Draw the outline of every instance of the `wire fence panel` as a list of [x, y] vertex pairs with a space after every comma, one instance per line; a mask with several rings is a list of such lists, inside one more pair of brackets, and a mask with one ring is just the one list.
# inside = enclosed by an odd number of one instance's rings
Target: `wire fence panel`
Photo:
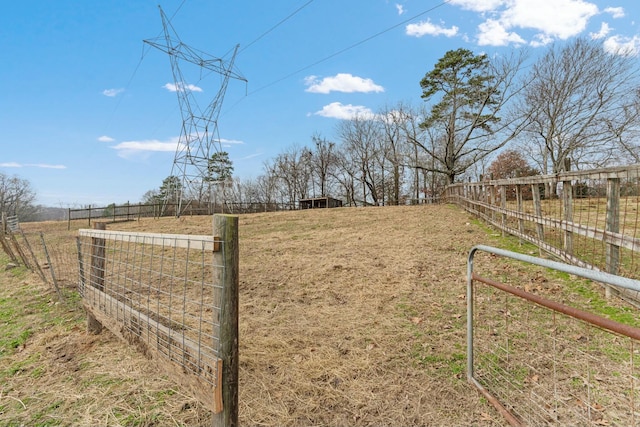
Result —
[[98, 321], [144, 353], [158, 359], [164, 370], [192, 391], [196, 397], [216, 413], [221, 411], [220, 387], [221, 369], [220, 349], [223, 287], [221, 279], [225, 273], [225, 267], [213, 253], [221, 245], [211, 236], [178, 235], [143, 233], [129, 233], [101, 230], [79, 230], [79, 256], [80, 278], [79, 290], [85, 305]]
[[[473, 253], [476, 249], [521, 260], [534, 259], [537, 265], [555, 268], [555, 263], [478, 245], [470, 254], [468, 293], [468, 374], [470, 381], [495, 398], [503, 409], [513, 416], [513, 424], [548, 425], [637, 425], [640, 421], [638, 409], [640, 402], [640, 329], [613, 321], [548, 299], [540, 294], [554, 294], [554, 289], [544, 291], [541, 285], [529, 284], [523, 290], [473, 274]], [[617, 277], [619, 282], [630, 288], [640, 288], [640, 281]], [[579, 276], [586, 269], [564, 265]], [[599, 273], [598, 279], [606, 282], [613, 276]]]
[[557, 175], [535, 176], [511, 179], [453, 184], [447, 188], [448, 200], [457, 204], [507, 233], [528, 241], [567, 262], [580, 266], [640, 279], [640, 230], [640, 164], [623, 167], [561, 173]]

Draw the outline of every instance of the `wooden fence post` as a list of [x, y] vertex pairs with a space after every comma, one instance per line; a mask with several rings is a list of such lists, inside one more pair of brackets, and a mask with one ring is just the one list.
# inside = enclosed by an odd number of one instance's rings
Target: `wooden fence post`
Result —
[[214, 215], [213, 219], [214, 239], [222, 244], [220, 250], [214, 252], [214, 265], [225, 265], [220, 271], [219, 279], [223, 285], [220, 320], [220, 342], [219, 357], [222, 361], [222, 372], [217, 373], [223, 377], [217, 382], [222, 384], [223, 411], [213, 415], [213, 427], [234, 427], [238, 425], [238, 392], [239, 380], [238, 376], [239, 368], [238, 350], [239, 340], [238, 332], [239, 314], [239, 257], [238, 234], [238, 217], [230, 215]]
[[[522, 215], [524, 213], [523, 208], [523, 202], [522, 185], [518, 183], [515, 188], [516, 190], [516, 197], [517, 209], [518, 213]], [[522, 238], [525, 234], [524, 220], [520, 217], [518, 220], [518, 227], [520, 235], [519, 238], [519, 244], [522, 245]]]
[[[89, 278], [89, 285], [94, 287], [103, 293], [104, 290], [105, 268], [105, 252], [106, 240], [103, 238], [91, 237], [91, 268]], [[95, 334], [101, 333], [103, 326], [93, 315], [90, 310], [87, 310], [87, 327], [89, 332]], [[103, 222], [94, 223], [94, 230], [106, 230], [106, 224]]]
[[15, 236], [15, 234], [10, 230], [8, 230], [10, 240], [14, 247], [16, 252], [22, 261], [24, 266], [31, 271], [33, 271], [33, 268], [27, 256], [21, 247]]
[[5, 237], [5, 233], [3, 229], [0, 229], [0, 244], [5, 252], [11, 259], [12, 262], [17, 264], [19, 261], [18, 259]]
[[[607, 180], [606, 195], [607, 199], [606, 212], [606, 231], [612, 233], [619, 233], [620, 225], [620, 178], [611, 178]], [[620, 247], [612, 243], [606, 243], [606, 271], [612, 274], [618, 274]]]
[[[541, 197], [539, 183], [531, 184], [532, 194], [534, 209], [534, 213], [538, 220], [542, 218]], [[536, 226], [537, 234], [539, 242], [544, 243], [544, 227], [542, 223], [536, 222]], [[540, 248], [540, 254], [542, 251]]]
[[[563, 200], [564, 220], [567, 227], [573, 222], [573, 196], [572, 185], [571, 181], [563, 181]], [[565, 230], [564, 235], [564, 251], [568, 254], [573, 256], [573, 232]]]
[[490, 184], [489, 188], [490, 194], [490, 202], [489, 202], [491, 206], [491, 220], [494, 221], [496, 220], [496, 214], [494, 209], [497, 205], [496, 199], [497, 199], [496, 193], [496, 189], [495, 185], [491, 184]]
[[507, 223], [507, 216], [505, 212], [504, 214], [504, 210], [506, 210], [506, 193], [507, 195], [506, 186], [502, 185], [499, 187], [500, 205], [503, 210], [503, 212], [501, 215], [501, 223], [502, 237], [504, 237], [506, 233], [505, 230]]

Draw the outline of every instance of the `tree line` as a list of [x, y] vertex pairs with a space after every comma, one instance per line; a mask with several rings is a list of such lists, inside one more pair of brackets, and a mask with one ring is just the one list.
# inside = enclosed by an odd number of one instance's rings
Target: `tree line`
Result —
[[[437, 198], [445, 186], [460, 180], [475, 179], [492, 174], [495, 178], [536, 174], [554, 174], [564, 171], [569, 164], [573, 170], [640, 162], [638, 135], [640, 128], [640, 79], [637, 58], [628, 51], [606, 52], [600, 44], [584, 38], [578, 38], [570, 42], [551, 46], [534, 61], [528, 63], [528, 52], [521, 50], [508, 56], [490, 56], [461, 49], [448, 51], [420, 81], [422, 103], [400, 102], [380, 108], [376, 113], [359, 115], [337, 123], [334, 140], [318, 134], [311, 135], [311, 144], [294, 144], [264, 163], [263, 173], [256, 178], [247, 180], [231, 179], [224, 166], [215, 170], [215, 182], [224, 182], [224, 200], [229, 203], [275, 203], [294, 204], [300, 199], [329, 196], [342, 199], [347, 205], [392, 205]], [[169, 187], [167, 180], [181, 188], [177, 177], [168, 177], [156, 195], [165, 195]], [[222, 153], [227, 166], [231, 166], [227, 153]]]
[[[531, 63], [527, 51], [519, 50], [508, 56], [477, 54], [462, 48], [446, 52], [419, 82], [422, 102], [414, 103], [403, 101], [381, 107], [376, 113], [361, 114], [337, 124], [333, 140], [317, 133], [311, 136], [309, 144], [294, 144], [265, 162], [262, 174], [253, 179], [233, 179], [233, 163], [226, 152], [214, 153], [198, 190], [186, 198], [201, 203], [282, 204], [295, 205], [299, 199], [328, 196], [341, 199], [345, 205], [390, 205], [434, 200], [450, 183], [492, 175], [496, 178], [537, 174], [557, 174], [569, 166], [574, 170], [640, 162], [640, 78], [637, 57], [629, 51], [607, 52], [596, 42], [582, 37], [569, 42], [550, 46]], [[5, 189], [11, 180], [0, 174], [0, 209], [9, 213], [28, 208], [33, 199], [31, 189], [18, 180], [13, 183], [27, 190], [23, 197]], [[146, 192], [141, 202], [175, 201], [186, 190], [179, 176], [169, 175], [159, 188]]]

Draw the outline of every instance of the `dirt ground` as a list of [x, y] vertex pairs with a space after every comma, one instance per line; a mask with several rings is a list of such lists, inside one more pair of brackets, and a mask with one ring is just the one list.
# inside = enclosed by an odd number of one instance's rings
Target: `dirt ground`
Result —
[[[444, 205], [375, 208], [344, 208], [244, 215], [240, 217], [240, 424], [245, 425], [275, 426], [346, 425], [501, 425], [505, 422], [465, 379], [465, 278], [467, 253], [472, 246], [494, 239], [467, 214], [455, 207]], [[38, 312], [30, 308], [32, 333], [24, 345], [12, 352], [0, 352], [0, 369], [4, 382], [0, 396], [0, 418], [14, 424], [107, 425], [210, 425], [209, 413], [155, 370], [153, 363], [106, 332], [97, 336], [86, 334], [82, 310], [74, 303], [58, 304], [54, 293], [43, 288], [36, 275], [16, 278], [3, 271], [0, 275], [1, 298], [28, 298], [25, 307], [47, 305], [49, 318], [38, 318]], [[189, 234], [211, 234], [212, 217], [182, 217], [144, 220], [108, 225], [108, 229]]]

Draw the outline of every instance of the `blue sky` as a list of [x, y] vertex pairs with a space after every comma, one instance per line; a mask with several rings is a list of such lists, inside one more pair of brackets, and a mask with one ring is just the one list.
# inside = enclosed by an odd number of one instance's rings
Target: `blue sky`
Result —
[[[449, 49], [465, 48], [494, 55], [529, 46], [534, 58], [553, 42], [561, 43], [579, 35], [600, 40], [606, 50], [623, 46], [636, 56], [640, 50], [639, 6], [636, 0], [327, 0], [106, 0], [5, 0], [0, 18], [1, 63], [0, 72], [0, 172], [28, 180], [37, 194], [37, 203], [60, 207], [140, 201], [146, 191], [156, 188], [170, 174], [182, 121], [168, 55], [142, 42], [162, 35], [159, 3], [183, 43], [213, 56], [226, 58], [237, 43], [241, 46], [234, 65], [248, 81], [230, 80], [218, 122], [223, 149], [230, 154], [237, 178], [255, 178], [263, 172], [263, 164], [291, 146], [309, 144], [314, 133], [333, 140], [339, 120], [402, 102], [420, 104], [420, 80]], [[200, 72], [196, 66], [183, 62], [184, 86], [191, 89], [201, 109], [207, 106], [219, 89], [220, 75]]]

